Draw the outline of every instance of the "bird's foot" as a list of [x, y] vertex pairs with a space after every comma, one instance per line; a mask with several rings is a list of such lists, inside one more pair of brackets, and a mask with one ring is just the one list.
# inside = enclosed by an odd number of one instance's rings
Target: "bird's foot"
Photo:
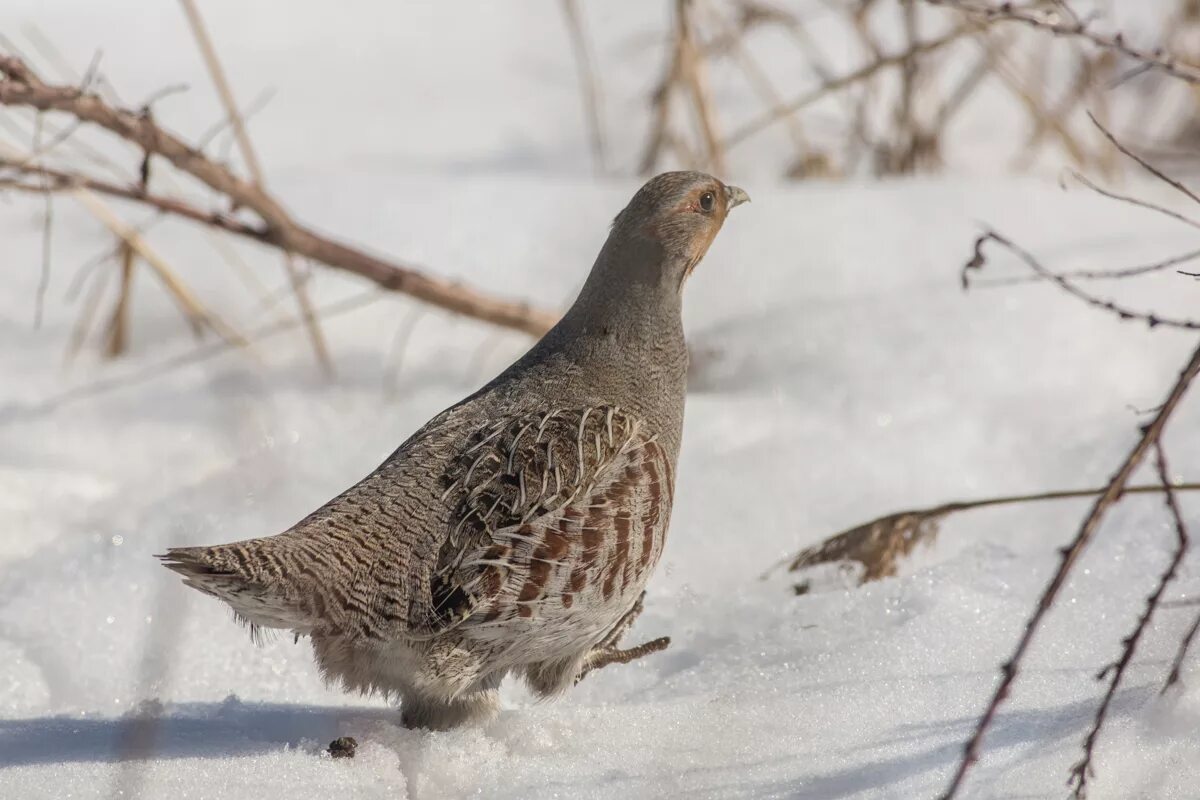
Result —
[[665, 649], [670, 645], [670, 637], [661, 637], [628, 649], [619, 649], [620, 641], [644, 609], [644, 590], [630, 609], [624, 614], [607, 634], [589, 653], [575, 682], [577, 684], [592, 671], [602, 668], [611, 664], [623, 664]]
[[592, 650], [587, 657], [577, 679], [576, 684], [581, 681], [591, 672], [612, 664], [625, 664], [653, 653], [664, 650], [670, 645], [670, 637], [663, 636], [628, 649], [620, 649], [616, 647], [604, 648], [597, 647]]

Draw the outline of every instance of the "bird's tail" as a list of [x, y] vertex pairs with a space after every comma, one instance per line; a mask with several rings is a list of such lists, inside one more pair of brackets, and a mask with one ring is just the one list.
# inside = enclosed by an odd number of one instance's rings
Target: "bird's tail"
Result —
[[258, 539], [218, 546], [172, 548], [157, 557], [169, 568], [182, 576], [186, 585], [222, 600], [231, 606], [239, 620], [249, 625], [253, 636], [258, 637], [259, 628], [286, 629], [302, 634], [311, 633], [313, 619], [289, 595], [287, 583], [280, 575], [272, 575], [269, 552], [272, 539]]

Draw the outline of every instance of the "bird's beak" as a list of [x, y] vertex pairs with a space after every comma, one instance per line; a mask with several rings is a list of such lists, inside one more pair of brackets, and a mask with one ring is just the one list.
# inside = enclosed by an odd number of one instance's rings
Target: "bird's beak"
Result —
[[735, 186], [726, 186], [727, 200], [727, 209], [731, 209], [743, 203], [749, 202], [750, 198], [746, 192], [740, 188]]

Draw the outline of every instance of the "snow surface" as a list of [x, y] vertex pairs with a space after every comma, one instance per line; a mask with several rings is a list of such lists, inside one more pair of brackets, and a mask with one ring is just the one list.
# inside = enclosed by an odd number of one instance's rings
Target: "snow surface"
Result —
[[[304, 644], [281, 638], [257, 649], [221, 605], [185, 588], [150, 557], [170, 545], [224, 541], [277, 532], [370, 470], [416, 427], [518, 356], [528, 340], [390, 297], [326, 321], [338, 378], [323, 381], [296, 331], [180, 368], [163, 366], [196, 345], [150, 276], [138, 277], [131, 356], [109, 365], [88, 354], [64, 369], [62, 354], [80, 305], [65, 300], [76, 267], [111, 245], [105, 230], [67, 199], [56, 203], [52, 270], [42, 326], [32, 327], [41, 253], [40, 201], [11, 197], [0, 208], [5, 278], [0, 314], [0, 797], [397, 798], [701, 797], [928, 798], [941, 790], [1043, 583], [1086, 506], [1075, 502], [964, 514], [891, 580], [794, 596], [787, 577], [758, 578], [772, 562], [839, 529], [889, 511], [963, 497], [1102, 484], [1135, 438], [1141, 410], [1158, 404], [1192, 343], [1188, 336], [1119, 323], [1043, 285], [960, 291], [957, 273], [981, 220], [993, 224], [1060, 269], [1127, 265], [1195, 246], [1189, 230], [1090, 194], [1035, 180], [946, 178], [873, 184], [784, 185], [732, 175], [755, 199], [735, 213], [689, 285], [685, 320], [695, 357], [671, 541], [630, 642], [671, 634], [668, 652], [595, 674], [557, 703], [535, 704], [519, 685], [504, 686], [505, 712], [486, 728], [431, 734], [400, 729], [394, 708], [324, 688]], [[252, 128], [273, 187], [299, 215], [343, 236], [511, 295], [560, 306], [570, 298], [636, 180], [590, 178], [572, 68], [557, 10], [547, 3], [471, 5], [471, 25], [449, 4], [318, 4], [258, 5], [208, 1], [203, 8], [241, 96], [278, 87]], [[1058, 798], [1102, 690], [1093, 673], [1113, 658], [1166, 560], [1172, 535], [1159, 500], [1133, 498], [1113, 513], [1040, 637], [963, 796], [974, 798]], [[1099, 747], [1093, 798], [1195, 798], [1200, 781], [1200, 654], [1192, 656], [1181, 693], [1157, 696], [1189, 609], [1162, 610], [1120, 694]], [[181, 79], [193, 90], [160, 112], [178, 130], [201, 130], [220, 114], [174, 4], [8, 1], [0, 15], [6, 33], [32, 19], [71, 55], [104, 47], [106, 73], [133, 99]], [[247, 331], [274, 321], [194, 227], [166, 222], [148, 235], [208, 303]], [[1186, 315], [1197, 287], [1171, 273], [1118, 289], [1130, 303]], [[1196, 400], [1188, 400], [1168, 429], [1172, 468], [1191, 480], [1200, 474]], [[319, 306], [364, 292], [360, 283], [321, 269], [313, 281]], [[240, 244], [237, 251], [274, 289], [284, 285], [276, 254]], [[628, 5], [595, 14], [608, 42], [639, 28]], [[318, 754], [337, 735], [359, 738], [356, 759], [335, 762]], [[1196, 596], [1200, 575], [1190, 561], [1167, 599]], [[1200, 504], [1183, 497], [1187, 519], [1200, 531]], [[1012, 259], [996, 258], [996, 274], [1020, 274]], [[658, 61], [637, 49], [645, 82]]]

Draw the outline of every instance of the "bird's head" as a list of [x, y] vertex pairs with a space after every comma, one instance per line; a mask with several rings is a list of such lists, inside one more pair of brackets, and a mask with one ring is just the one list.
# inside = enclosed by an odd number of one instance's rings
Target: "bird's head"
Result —
[[659, 174], [645, 183], [614, 221], [612, 235], [621, 239], [649, 241], [661, 247], [664, 256], [663, 267], [679, 273], [670, 276], [682, 284], [706, 253], [731, 209], [750, 199], [741, 188], [727, 185], [708, 174], [692, 171], [679, 171]]

